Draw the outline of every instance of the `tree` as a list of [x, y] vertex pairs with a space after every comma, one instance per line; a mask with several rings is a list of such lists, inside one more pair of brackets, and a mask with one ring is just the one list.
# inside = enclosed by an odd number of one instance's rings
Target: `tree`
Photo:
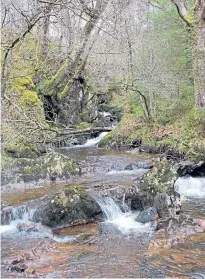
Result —
[[193, 66], [194, 75], [195, 95], [195, 102], [198, 107], [205, 107], [205, 0], [196, 0], [193, 8], [190, 12], [187, 6], [185, 0], [171, 0], [176, 7], [179, 15], [183, 20], [192, 33], [192, 37], [193, 39], [192, 44]]

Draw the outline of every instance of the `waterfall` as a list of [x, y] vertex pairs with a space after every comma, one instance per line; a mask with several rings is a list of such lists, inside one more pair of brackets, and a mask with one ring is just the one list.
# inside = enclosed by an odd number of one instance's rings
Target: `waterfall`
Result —
[[96, 196], [94, 198], [101, 208], [103, 212], [106, 217], [107, 220], [113, 220], [123, 215], [123, 213], [120, 208], [114, 201], [111, 197], [106, 197]]
[[[98, 203], [102, 210], [106, 218], [105, 222], [104, 223], [108, 225], [110, 224], [115, 226], [122, 234], [139, 233], [143, 233], [147, 232], [150, 233], [151, 228], [151, 224], [149, 223], [143, 224], [136, 221], [135, 222], [137, 215], [138, 217], [139, 212], [134, 212], [128, 211], [124, 213], [116, 203], [111, 197], [97, 196], [93, 196], [93, 197], [97, 203]], [[123, 199], [124, 207], [124, 208], [128, 207]]]
[[0, 232], [3, 233], [3, 232], [15, 229], [19, 221], [22, 221], [26, 223], [26, 222], [33, 221], [34, 212], [35, 214], [36, 210], [34, 209], [28, 209], [27, 206], [23, 205], [21, 206], [14, 207], [10, 206], [6, 207], [1, 211], [1, 221]]
[[80, 146], [85, 147], [96, 146], [105, 136], [106, 134], [107, 136], [108, 132], [103, 132], [97, 137], [92, 139], [88, 139], [86, 143], [83, 145]]

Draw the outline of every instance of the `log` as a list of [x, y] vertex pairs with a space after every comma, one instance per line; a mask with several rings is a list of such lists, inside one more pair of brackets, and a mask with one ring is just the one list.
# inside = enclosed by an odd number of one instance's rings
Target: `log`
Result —
[[111, 127], [96, 127], [94, 128], [89, 128], [78, 130], [69, 130], [69, 132], [67, 133], [62, 133], [58, 134], [58, 137], [69, 135], [74, 135], [86, 133], [99, 132], [108, 132], [112, 131], [113, 128]]

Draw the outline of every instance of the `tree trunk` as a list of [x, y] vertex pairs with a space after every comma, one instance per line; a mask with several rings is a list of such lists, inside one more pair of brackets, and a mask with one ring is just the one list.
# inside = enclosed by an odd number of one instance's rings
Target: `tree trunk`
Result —
[[[205, 0], [196, 0], [194, 10], [193, 12], [189, 12], [188, 8], [187, 8], [185, 0], [171, 0], [176, 7], [179, 15], [182, 18], [189, 28], [190, 31], [193, 32], [193, 44], [192, 48], [193, 62], [194, 85], [195, 95], [195, 103], [197, 107], [205, 107]], [[194, 13], [194, 18], [190, 15]]]
[[[196, 103], [197, 107], [205, 107], [205, 18], [202, 18], [198, 17], [199, 21], [196, 25], [194, 29], [193, 52], [193, 64], [194, 78], [195, 98]], [[201, 13], [202, 16], [203, 11], [200, 11]], [[204, 10], [205, 12], [205, 8], [204, 6]]]

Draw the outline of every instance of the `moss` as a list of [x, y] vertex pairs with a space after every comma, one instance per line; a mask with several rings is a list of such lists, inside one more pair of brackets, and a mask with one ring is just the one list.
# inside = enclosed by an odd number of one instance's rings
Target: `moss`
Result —
[[113, 141], [113, 139], [112, 132], [111, 132], [107, 134], [106, 134], [102, 140], [100, 141], [99, 146], [100, 147], [101, 147], [107, 143], [111, 143], [109, 142]]
[[63, 90], [57, 94], [59, 100], [61, 100], [68, 92], [73, 82], [72, 80], [69, 80]]
[[6, 144], [4, 147], [5, 153], [9, 155], [12, 157], [17, 158], [15, 157], [22, 158], [37, 158], [39, 154], [34, 145], [31, 144], [29, 145], [24, 144], [21, 142], [14, 144]]
[[5, 165], [5, 169], [13, 170], [13, 177], [18, 177], [25, 181], [35, 180], [40, 179], [44, 179], [56, 177], [66, 179], [74, 175], [79, 175], [79, 169], [77, 165], [74, 160], [70, 159], [69, 157], [56, 152], [55, 152], [42, 156], [38, 157], [34, 159], [28, 158], [20, 158], [9, 161]]
[[41, 103], [39, 99], [35, 90], [35, 86], [32, 79], [32, 76], [26, 76], [28, 77], [19, 78], [15, 79], [11, 85], [11, 90], [18, 94], [19, 96], [20, 103], [23, 109], [30, 109], [31, 106], [36, 106], [40, 108], [41, 107]]
[[87, 122], [80, 122], [77, 126], [76, 124], [76, 129], [84, 129], [92, 127], [91, 126], [91, 124]]
[[142, 192], [146, 197], [146, 202], [150, 203], [152, 206], [154, 199], [154, 198], [157, 194], [162, 193], [172, 194], [173, 190], [173, 187], [174, 183], [178, 176], [177, 173], [177, 169], [176, 169], [167, 161], [163, 161], [156, 163], [154, 167], [147, 173], [142, 177], [139, 187]]
[[189, 12], [187, 12], [186, 17], [186, 19], [189, 24], [189, 25], [193, 26], [194, 25], [194, 21], [193, 18]]

